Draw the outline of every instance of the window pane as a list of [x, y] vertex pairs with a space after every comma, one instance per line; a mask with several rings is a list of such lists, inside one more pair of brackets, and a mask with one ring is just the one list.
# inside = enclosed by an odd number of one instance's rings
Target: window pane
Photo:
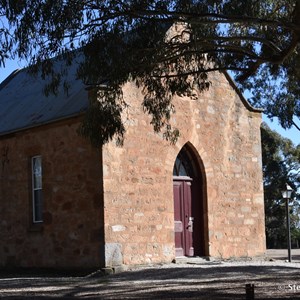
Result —
[[178, 173], [180, 162], [180, 161], [177, 156], [174, 166], [173, 171], [173, 176], [179, 176], [179, 171]]
[[188, 176], [188, 175], [183, 162], [182, 162], [180, 166], [179, 172], [179, 176]]
[[37, 157], [33, 158], [33, 173], [34, 185], [34, 189], [41, 189], [42, 187], [42, 170], [41, 161], [41, 157]]
[[186, 150], [182, 149], [178, 155], [174, 164], [173, 173], [174, 176], [182, 176], [193, 177], [193, 173], [194, 175], [192, 164], [190, 159], [187, 153], [186, 154]]
[[42, 216], [43, 207], [42, 206], [42, 160], [41, 156], [37, 156], [32, 158], [32, 194], [33, 200], [32, 198], [32, 203], [33, 221], [34, 223], [43, 221]]
[[34, 193], [34, 221], [37, 222], [38, 222], [43, 220], [42, 215], [42, 209], [43, 211], [42, 202], [42, 191], [41, 189], [39, 190], [35, 190]]

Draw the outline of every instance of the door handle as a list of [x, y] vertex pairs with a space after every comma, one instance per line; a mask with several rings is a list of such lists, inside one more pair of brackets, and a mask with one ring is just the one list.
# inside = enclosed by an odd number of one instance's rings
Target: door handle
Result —
[[193, 230], [193, 225], [194, 217], [189, 217], [189, 221], [187, 227], [188, 230], [192, 232]]

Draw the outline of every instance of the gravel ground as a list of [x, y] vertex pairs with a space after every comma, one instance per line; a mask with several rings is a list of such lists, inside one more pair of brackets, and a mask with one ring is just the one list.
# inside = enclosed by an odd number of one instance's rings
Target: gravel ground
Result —
[[274, 255], [274, 260], [264, 259], [252, 261], [200, 261], [176, 264], [159, 265], [141, 268], [113, 275], [103, 276], [98, 273], [75, 277], [54, 275], [22, 273], [17, 274], [0, 272], [0, 299], [120, 299], [246, 299], [245, 284], [255, 284], [255, 299], [300, 299], [300, 261], [298, 257], [291, 263], [285, 262], [285, 255]]

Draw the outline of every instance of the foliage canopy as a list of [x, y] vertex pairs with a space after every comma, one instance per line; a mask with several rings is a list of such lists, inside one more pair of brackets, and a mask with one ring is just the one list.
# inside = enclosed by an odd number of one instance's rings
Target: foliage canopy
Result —
[[285, 189], [285, 184], [288, 183], [294, 190], [292, 197], [294, 199], [293, 204], [290, 209], [291, 219], [291, 226], [292, 238], [299, 241], [300, 227], [300, 207], [299, 203], [300, 199], [300, 145], [294, 146], [291, 140], [284, 138], [274, 131], [273, 131], [264, 123], [261, 129], [262, 141], [262, 149], [264, 184], [265, 211], [267, 248], [286, 248], [286, 227], [285, 218], [286, 214], [284, 201], [282, 197], [281, 191]]
[[[299, 45], [300, 35], [300, 0], [225, 0], [221, 1], [203, 0], [55, 0], [0, 0], [0, 14], [2, 25], [0, 29], [0, 67], [4, 65], [5, 59], [17, 57], [28, 60], [31, 65], [41, 66], [43, 76], [51, 75], [54, 80], [51, 86], [54, 92], [62, 78], [51, 69], [52, 57], [61, 56], [70, 63], [79, 52], [84, 54], [84, 59], [80, 64], [78, 75], [87, 85], [98, 86], [103, 100], [92, 108], [90, 115], [97, 119], [95, 112], [105, 105], [104, 112], [113, 120], [117, 115], [117, 122], [101, 136], [100, 140], [92, 140], [95, 145], [104, 143], [115, 135], [122, 141], [124, 130], [120, 115], [126, 104], [122, 99], [121, 86], [130, 78], [145, 88], [143, 107], [152, 117], [152, 121], [155, 131], [163, 130], [166, 138], [172, 141], [176, 139], [178, 131], [171, 128], [169, 122], [170, 116], [174, 109], [170, 98], [176, 93], [189, 93], [190, 89], [196, 86], [202, 90], [209, 89], [208, 72], [218, 70], [231, 70], [242, 89], [249, 89], [253, 94], [252, 103], [265, 108], [269, 117], [278, 116], [283, 127], [288, 128], [295, 125], [300, 115], [299, 89], [300, 67]], [[85, 134], [93, 130], [87, 124], [83, 124], [82, 130]], [[181, 30], [169, 31], [172, 24], [181, 25]], [[103, 128], [102, 120], [95, 129]]]

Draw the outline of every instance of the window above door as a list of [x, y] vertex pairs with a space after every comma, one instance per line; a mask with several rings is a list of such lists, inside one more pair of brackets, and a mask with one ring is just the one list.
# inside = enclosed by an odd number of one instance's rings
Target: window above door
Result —
[[179, 152], [179, 153], [175, 161], [173, 169], [173, 176], [180, 176], [189, 177], [193, 178], [193, 173], [194, 175], [193, 168], [190, 158], [184, 148]]

